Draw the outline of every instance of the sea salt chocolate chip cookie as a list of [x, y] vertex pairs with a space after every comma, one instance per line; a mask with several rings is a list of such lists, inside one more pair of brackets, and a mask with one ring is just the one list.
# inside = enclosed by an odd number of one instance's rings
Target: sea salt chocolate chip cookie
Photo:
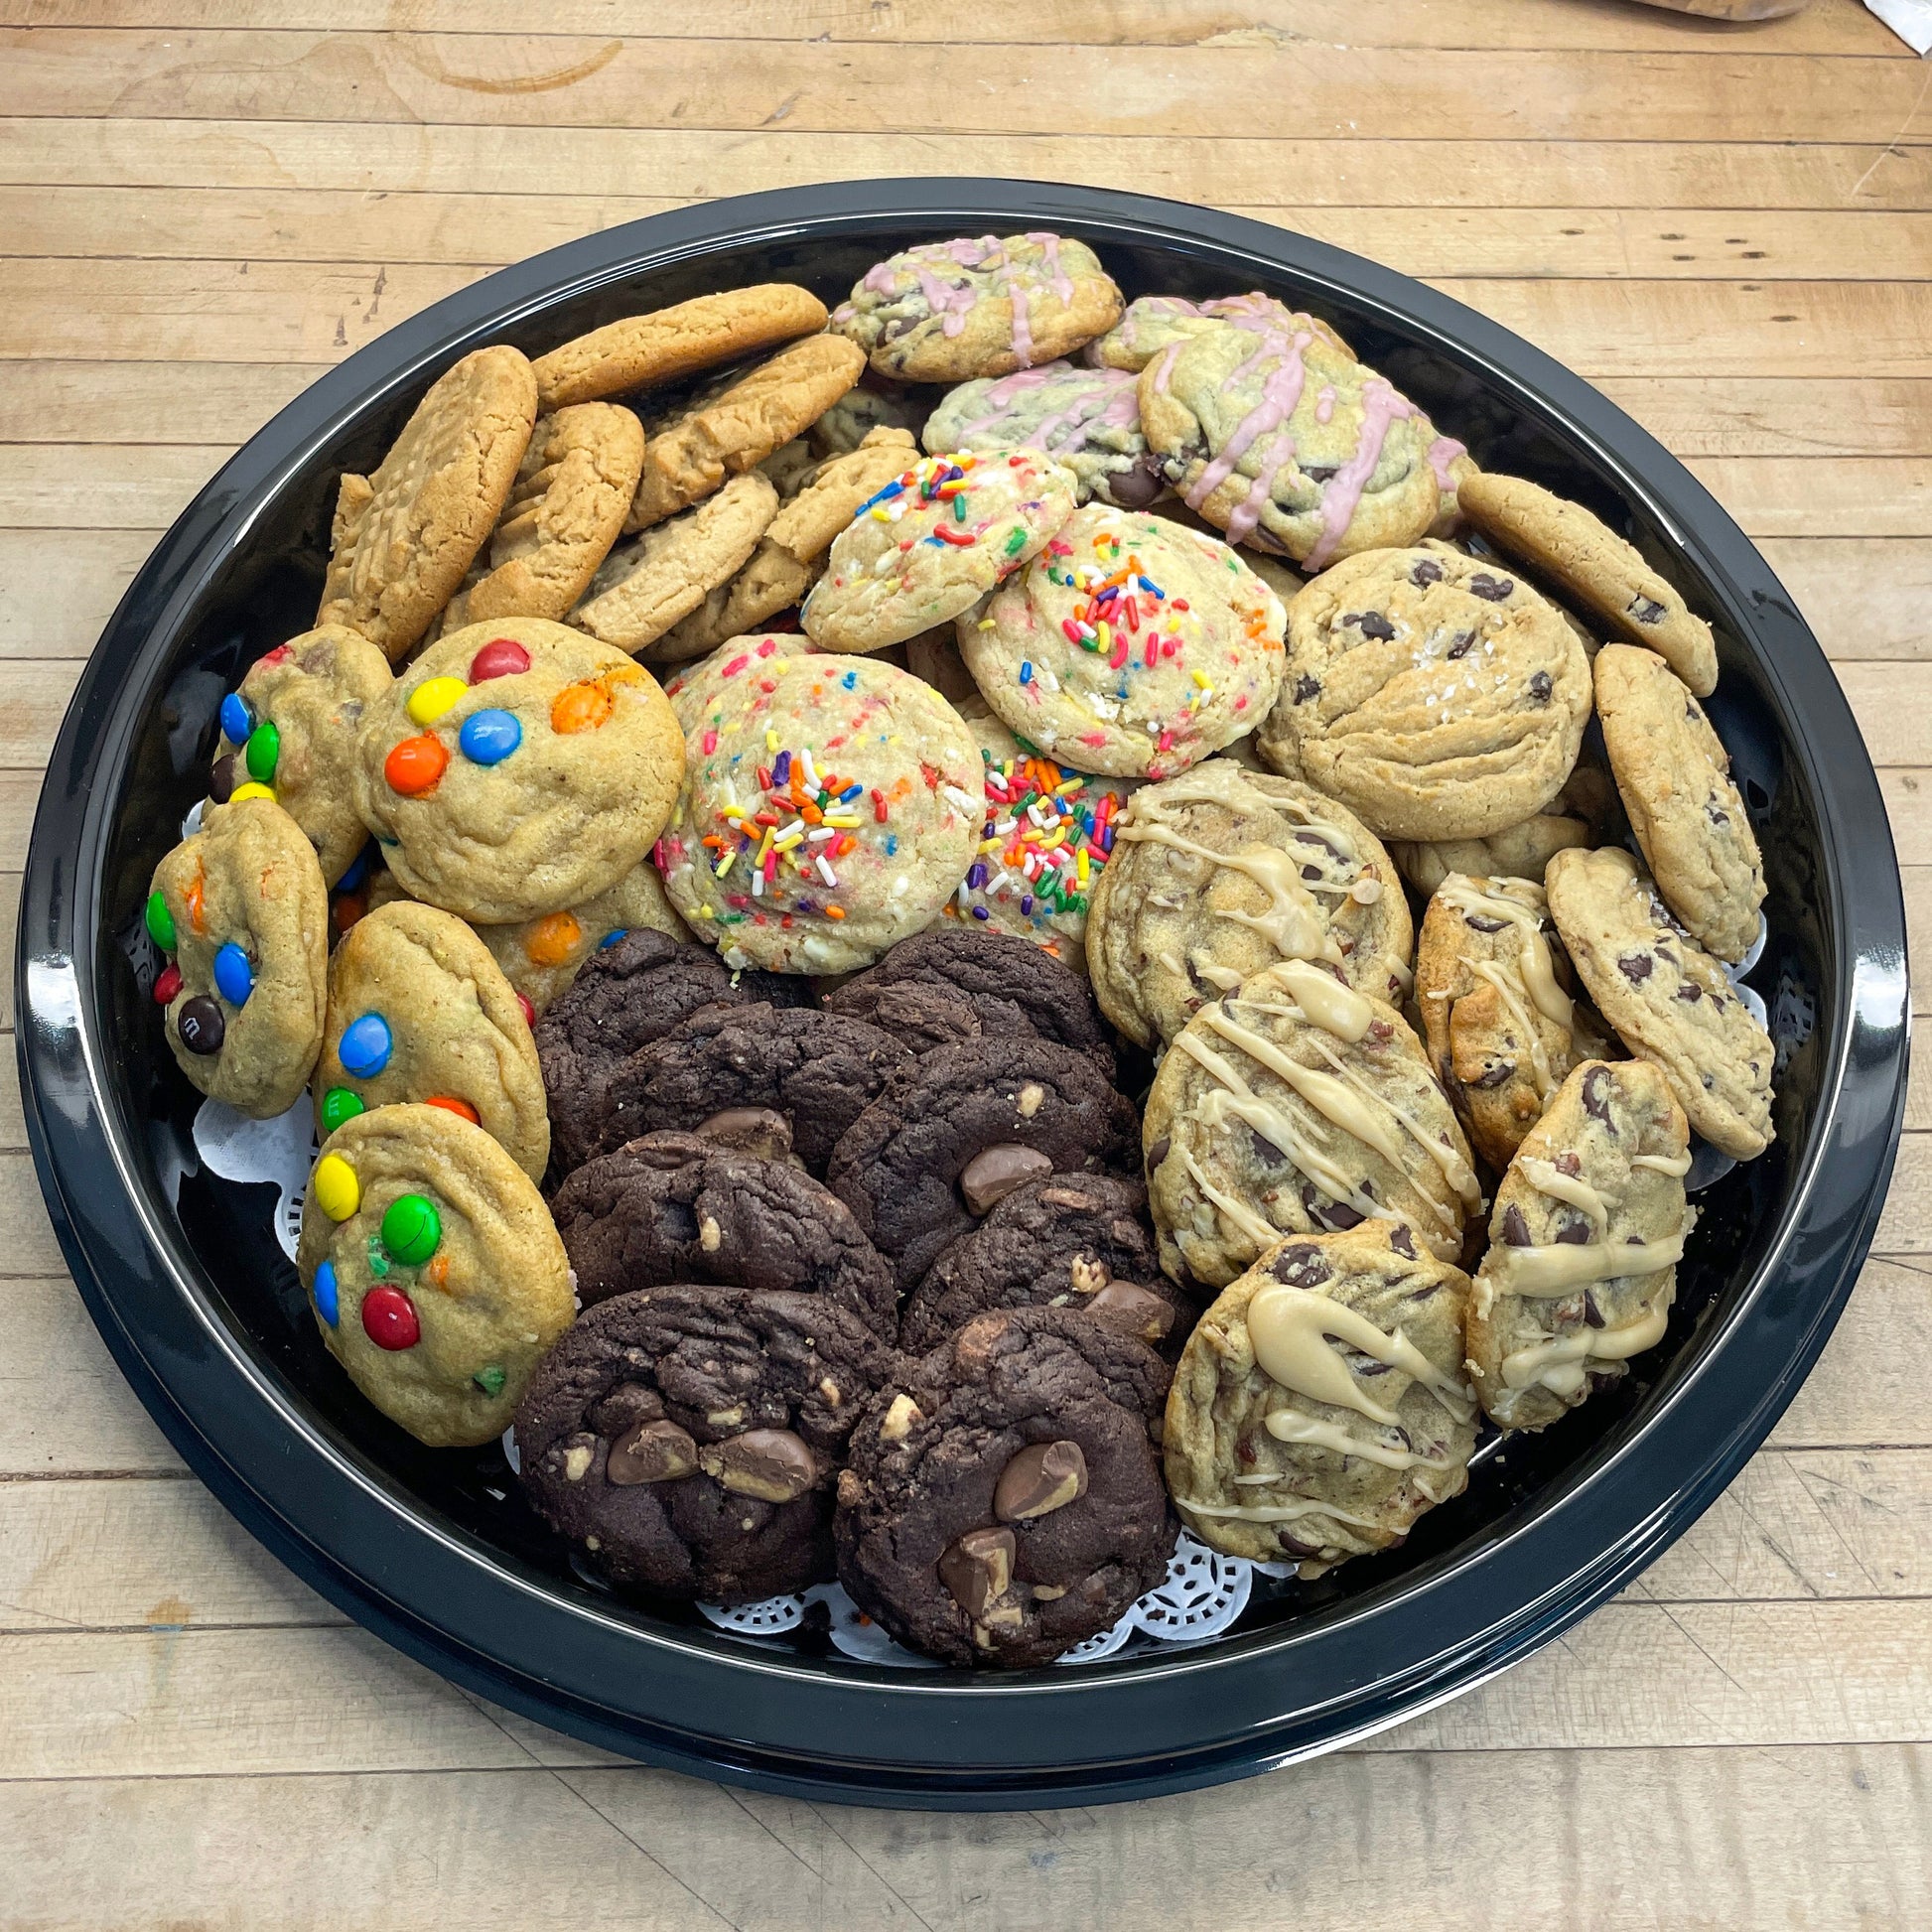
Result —
[[535, 1180], [543, 1176], [551, 1145], [542, 1074], [531, 1032], [514, 991], [476, 932], [452, 914], [408, 899], [374, 908], [351, 928], [330, 960], [328, 1021], [313, 1087], [319, 1127], [324, 1136], [367, 1108], [408, 1101], [442, 1107], [483, 1128]]
[[1144, 1125], [1148, 1185], [1163, 1267], [1173, 1280], [1221, 1287], [1234, 1280], [1284, 1235], [1343, 1231], [1368, 1218], [1395, 1222], [1442, 1261], [1460, 1257], [1465, 1223], [1479, 1210], [1481, 1194], [1459, 1124], [1433, 1075], [1422, 1044], [1394, 1007], [1344, 988], [1317, 964], [1291, 960], [1252, 976], [1239, 991], [1202, 1008], [1173, 1041], [1150, 1091]]
[[[741, 1151], [709, 1135], [663, 1132], [645, 1135], [580, 1168], [562, 1184], [551, 1205], [586, 1308], [624, 1293], [676, 1284], [720, 1283], [747, 1289], [782, 1291], [826, 1298], [891, 1341], [897, 1334], [897, 1299], [891, 1268], [861, 1232], [848, 1209], [820, 1183], [786, 1161]], [[733, 1110], [717, 1115], [717, 1130], [774, 1150], [789, 1143], [786, 1122], [756, 1110]]]
[[521, 1484], [538, 1513], [617, 1585], [724, 1605], [747, 1602], [831, 1580], [833, 1485], [851, 1434], [887, 1367], [878, 1342], [862, 1321], [820, 1297], [707, 1286], [653, 1289], [617, 1297], [588, 1311], [542, 1363], [515, 1417]]
[[1041, 1306], [1072, 1309], [1147, 1343], [1173, 1359], [1192, 1323], [1192, 1310], [1160, 1272], [1145, 1220], [1145, 1190], [1138, 1181], [1106, 1174], [1055, 1175], [1025, 1184], [995, 1204], [982, 1220], [940, 1254], [905, 1304], [899, 1322], [898, 1344], [906, 1353], [926, 1353], [978, 1314], [994, 1310]]
[[827, 1182], [852, 1209], [862, 1229], [895, 1264], [901, 1289], [914, 1285], [940, 1253], [1017, 1186], [1051, 1173], [1074, 1174], [1131, 1170], [1134, 1158], [1134, 1108], [1109, 1083], [1089, 1055], [1038, 1037], [977, 1039], [928, 1052], [907, 1075], [895, 1080], [848, 1128], [830, 1159]]
[[857, 381], [865, 360], [854, 345], [835, 335], [816, 335], [801, 340], [692, 404], [647, 440], [642, 471], [625, 528], [633, 531], [648, 528], [718, 490], [730, 477], [746, 474], [799, 434]]
[[1217, 322], [1231, 323], [1257, 333], [1292, 335], [1306, 331], [1352, 359], [1348, 345], [1325, 322], [1289, 308], [1275, 299], [1256, 292], [1224, 298], [1210, 298], [1197, 304], [1178, 296], [1157, 295], [1141, 297], [1128, 304], [1117, 324], [1087, 347], [1083, 357], [1089, 364], [1138, 374], [1163, 350], [1189, 336], [1206, 332]]
[[1334, 347], [1310, 326], [1247, 328], [1226, 322], [1172, 343], [1142, 372], [1139, 392], [1144, 433], [1187, 504], [1238, 542], [1254, 541], [1321, 569], [1336, 559], [1371, 549], [1413, 543], [1430, 528], [1439, 511], [1441, 488], [1428, 458], [1433, 435], [1424, 417], [1385, 380]]
[[550, 410], [676, 381], [822, 329], [826, 319], [825, 306], [805, 288], [784, 284], [765, 284], [703, 296], [644, 315], [621, 319], [571, 341], [535, 359], [533, 368], [542, 408]]
[[882, 488], [832, 543], [825, 571], [801, 610], [801, 623], [811, 640], [827, 650], [868, 652], [900, 642], [962, 614], [1035, 555], [1073, 510], [1077, 485], [1071, 470], [1031, 450], [938, 455], [913, 465]]
[[341, 625], [328, 625], [275, 646], [249, 668], [237, 691], [224, 698], [219, 713], [221, 736], [210, 776], [209, 797], [217, 805], [264, 791], [290, 815], [315, 847], [327, 886], [333, 889], [361, 851], [368, 836], [355, 808], [349, 767], [365, 708], [391, 686], [392, 675], [385, 655], [359, 634]]
[[1682, 1179], [1690, 1165], [1688, 1124], [1659, 1067], [1639, 1059], [1614, 1063], [1587, 1061], [1574, 1068], [1516, 1154], [1499, 1187], [1490, 1226], [1490, 1245], [1476, 1279], [1467, 1325], [1468, 1366], [1485, 1413], [1503, 1429], [1541, 1429], [1583, 1402], [1595, 1386], [1624, 1375], [1628, 1359], [1662, 1340], [1674, 1297], [1675, 1271], [1693, 1220]]
[[535, 1185], [496, 1141], [455, 1113], [425, 1105], [388, 1105], [353, 1116], [328, 1137], [310, 1179], [296, 1263], [325, 1343], [365, 1397], [400, 1426], [433, 1449], [493, 1443], [507, 1426], [535, 1366], [573, 1319], [574, 1304], [563, 1247]]
[[681, 943], [657, 929], [632, 930], [612, 947], [593, 952], [572, 983], [540, 1017], [533, 1032], [546, 1087], [556, 1169], [563, 1173], [582, 1164], [606, 1136], [605, 1082], [632, 1053], [664, 1036], [702, 1008], [717, 1005], [799, 1004], [809, 992], [805, 982], [753, 972], [732, 973], [709, 948]]
[[621, 533], [641, 472], [644, 444], [642, 425], [631, 410], [598, 401], [570, 406], [538, 418], [508, 501], [487, 544], [440, 621], [443, 634], [471, 623], [515, 617], [563, 620], [583, 595]]
[[962, 721], [930, 688], [900, 669], [874, 659], [815, 653], [757, 659], [749, 639], [688, 710], [686, 779], [656, 856], [673, 906], [729, 964], [821, 975], [855, 970], [931, 921], [967, 872], [982, 822], [984, 789], [979, 749]]
[[1774, 1046], [1718, 963], [1674, 921], [1651, 881], [1623, 850], [1558, 853], [1545, 875], [1550, 910], [1583, 984], [1597, 1008], [1634, 1055], [1658, 1064], [1693, 1128], [1722, 1152], [1743, 1161], [1760, 1155], [1773, 1137], [1770, 1112]]
[[1137, 378], [1124, 369], [1081, 368], [1059, 360], [999, 377], [967, 382], [949, 392], [927, 421], [921, 437], [927, 451], [1040, 449], [1074, 470], [1080, 502], [1098, 499], [1125, 509], [1144, 509], [1167, 491], [1160, 464], [1149, 450], [1140, 422]]
[[1202, 1005], [1286, 957], [1326, 962], [1350, 986], [1398, 1005], [1406, 993], [1414, 925], [1387, 852], [1350, 812], [1305, 785], [1217, 758], [1176, 778], [1139, 790], [1113, 822], [1114, 851], [1095, 891], [1087, 934], [1088, 967], [1101, 1008], [1119, 1030], [1144, 1047], [1172, 1038]]
[[1271, 766], [1341, 800], [1383, 837], [1429, 841], [1486, 837], [1525, 819], [1556, 797], [1576, 763], [1591, 705], [1589, 666], [1579, 643], [1551, 605], [1519, 578], [1443, 547], [1369, 552], [1349, 559], [1310, 584], [1289, 607], [1287, 660], [1280, 699], [1257, 733], [1258, 750]]
[[1596, 829], [1588, 818], [1564, 811], [1562, 794], [1542, 811], [1485, 838], [1442, 841], [1390, 841], [1388, 851], [1405, 880], [1424, 896], [1433, 895], [1450, 875], [1521, 878], [1540, 885], [1550, 858], [1560, 851], [1590, 846], [1595, 841]]
[[1284, 613], [1280, 600], [1225, 544], [1157, 516], [1091, 504], [1072, 514], [1032, 562], [957, 621], [960, 652], [990, 706], [1011, 730], [1034, 746], [1099, 773], [1168, 778], [1251, 731], [1271, 711], [1282, 685]]
[[431, 645], [366, 713], [354, 767], [355, 803], [364, 823], [384, 842], [386, 862], [400, 884], [417, 897], [480, 923], [512, 923], [579, 902], [615, 884], [643, 857], [666, 822], [682, 775], [684, 744], [668, 702], [651, 677], [621, 653], [567, 627], [532, 618], [465, 627]]
[[701, 1009], [661, 1037], [631, 1053], [606, 1076], [601, 1093], [602, 1118], [591, 1152], [605, 1154], [641, 1135], [662, 1130], [701, 1131], [720, 1114], [754, 1109], [777, 1115], [789, 1134], [790, 1149], [812, 1173], [823, 1176], [844, 1135], [897, 1076], [910, 1072], [916, 1061], [907, 1047], [880, 1029], [860, 1021], [807, 1008], [723, 1004]]
[[1759, 850], [1738, 791], [1728, 775], [1729, 758], [1697, 701], [1654, 651], [1609, 644], [1598, 655], [1594, 668], [1596, 702], [1613, 772], [1641, 851], [1669, 907], [1698, 940], [1723, 959], [1740, 960], [1756, 939], [1766, 890]]
[[965, 238], [916, 246], [880, 262], [855, 286], [850, 300], [832, 313], [830, 328], [861, 345], [879, 375], [906, 381], [954, 383], [1006, 374], [1072, 353], [1111, 327], [1122, 311], [1122, 294], [1084, 243], [1041, 232], [1014, 236]]
[[1566, 990], [1570, 966], [1550, 920], [1543, 888], [1530, 880], [1450, 875], [1438, 890], [1425, 914], [1417, 954], [1415, 992], [1429, 1053], [1476, 1151], [1497, 1171], [1505, 1167], [1574, 1063], [1603, 1051], [1604, 1043]]
[[328, 896], [313, 846], [289, 814], [267, 797], [252, 797], [206, 809], [200, 829], [172, 850], [156, 868], [144, 913], [147, 932], [168, 959], [154, 986], [154, 998], [166, 1011], [165, 1031], [178, 1064], [199, 1091], [256, 1119], [284, 1114], [298, 1100], [321, 1045], [326, 999]]
[[703, 611], [709, 597], [731, 583], [752, 557], [779, 509], [778, 492], [764, 476], [755, 471], [732, 479], [694, 507], [654, 526], [607, 555], [593, 578], [584, 601], [570, 614], [570, 621], [580, 629], [632, 654], [648, 653], [653, 662], [679, 661], [686, 653], [681, 645], [659, 644], [682, 622]]
[[497, 345], [467, 355], [433, 384], [372, 476], [343, 475], [333, 523], [332, 550], [316, 624], [346, 624], [398, 662], [427, 632], [488, 538], [514, 486], [537, 413], [537, 387], [528, 360], [513, 347]]
[[1298, 1561], [1306, 1579], [1349, 1558], [1399, 1546], [1422, 1513], [1463, 1491], [1474, 1443], [1475, 1400], [1463, 1378], [1463, 1328], [1470, 1284], [1458, 1269], [1436, 1257], [1401, 1224], [1371, 1219], [1348, 1231], [1278, 1244], [1221, 1294], [1200, 1319], [1181, 1356], [1167, 1405], [1164, 1451], [1169, 1486], [1185, 1527], [1215, 1549], [1259, 1562]]
[[1149, 1417], [1166, 1390], [1167, 1368], [1141, 1344], [1079, 1316], [1055, 1310], [1022, 1310], [979, 1315], [945, 1345], [894, 1372], [852, 1434], [849, 1465], [839, 1478], [835, 1531], [840, 1579], [859, 1606], [897, 1639], [943, 1661], [1018, 1666], [1044, 1664], [1074, 1644], [1110, 1628], [1166, 1572], [1175, 1536], [1149, 1437]]
[[1457, 499], [1467, 522], [1509, 554], [1547, 575], [1567, 594], [1628, 640], [1658, 652], [1697, 697], [1709, 697], [1719, 677], [1715, 646], [1709, 624], [1689, 611], [1681, 595], [1637, 551], [1590, 512], [1525, 480], [1475, 473], [1462, 481]]
[[533, 1021], [571, 985], [593, 953], [620, 943], [631, 929], [647, 928], [683, 943], [694, 937], [670, 904], [654, 865], [646, 858], [611, 887], [569, 907], [514, 924], [482, 926], [475, 929], [517, 994], [527, 1003]]

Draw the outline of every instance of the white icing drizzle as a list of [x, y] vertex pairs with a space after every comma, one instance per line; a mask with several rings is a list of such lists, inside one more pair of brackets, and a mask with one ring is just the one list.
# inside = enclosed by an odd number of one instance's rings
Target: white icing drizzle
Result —
[[1642, 1154], [1632, 1157], [1629, 1166], [1655, 1172], [1673, 1177], [1681, 1177], [1689, 1172], [1693, 1158], [1688, 1148], [1678, 1155], [1660, 1155]]
[[1487, 891], [1463, 874], [1450, 874], [1438, 889], [1438, 896], [1461, 913], [1511, 922], [1523, 934], [1524, 944], [1516, 966], [1523, 992], [1540, 1014], [1569, 1035], [1574, 1025], [1574, 1006], [1556, 979], [1552, 954], [1541, 927], [1547, 902], [1542, 889], [1532, 881], [1509, 879], [1487, 881]]
[[1613, 1328], [1582, 1328], [1512, 1352], [1500, 1363], [1503, 1382], [1513, 1390], [1540, 1384], [1559, 1394], [1572, 1394], [1582, 1386], [1587, 1360], [1624, 1360], [1655, 1345], [1666, 1331], [1671, 1295], [1668, 1290], [1629, 1323]]
[[[1426, 1456], [1415, 1451], [1352, 1436], [1346, 1429], [1291, 1409], [1273, 1411], [1263, 1421], [1270, 1436], [1284, 1443], [1324, 1449], [1346, 1456], [1355, 1456], [1399, 1471], [1413, 1467], [1448, 1468], [1450, 1464], [1447, 1456]], [[1276, 1479], [1272, 1477], [1235, 1477], [1237, 1483]]]
[[1548, 1161], [1519, 1154], [1515, 1164], [1516, 1171], [1540, 1191], [1579, 1208], [1590, 1219], [1593, 1229], [1592, 1242], [1607, 1242], [1608, 1204], [1597, 1190], [1580, 1177], [1568, 1174]]
[[1322, 1041], [1316, 1039], [1311, 1042], [1350, 1084], [1394, 1115], [1417, 1143], [1433, 1158], [1448, 1182], [1456, 1192], [1468, 1215], [1478, 1212], [1482, 1200], [1480, 1184], [1472, 1169], [1453, 1148], [1428, 1132], [1412, 1115], [1389, 1096], [1378, 1093]]
[[1220, 1213], [1263, 1249], [1274, 1244], [1283, 1232], [1242, 1201], [1214, 1185], [1184, 1147], [1175, 1147], [1183, 1168], [1193, 1185]]
[[1376, 1403], [1363, 1389], [1348, 1363], [1328, 1343], [1330, 1337], [1397, 1369], [1428, 1390], [1458, 1424], [1473, 1419], [1474, 1396], [1463, 1384], [1441, 1372], [1398, 1326], [1392, 1334], [1326, 1295], [1273, 1283], [1256, 1292], [1247, 1309], [1247, 1327], [1256, 1362], [1272, 1381], [1309, 1399], [1351, 1410], [1386, 1427], [1400, 1426], [1397, 1413]]
[[[1199, 948], [1191, 956], [1192, 971], [1225, 993], [1234, 991], [1243, 984], [1244, 975], [1205, 956]], [[1163, 963], [1167, 963], [1167, 956], [1163, 955]]]
[[1494, 1245], [1489, 1252], [1484, 1270], [1496, 1291], [1528, 1299], [1561, 1299], [1590, 1284], [1643, 1276], [1671, 1268], [1681, 1259], [1692, 1216], [1687, 1215], [1685, 1225], [1677, 1234], [1655, 1242], [1633, 1241], [1524, 1246]]
[[[1476, 960], [1467, 962], [1472, 974], [1494, 987], [1515, 1029], [1527, 1043], [1532, 1081], [1540, 1101], [1547, 1101], [1558, 1082], [1538, 1028], [1518, 995], [1524, 990], [1520, 972], [1503, 962]], [[1448, 998], [1446, 994], [1432, 997]]]
[[1317, 1027], [1349, 1044], [1362, 1039], [1374, 1020], [1374, 1009], [1365, 997], [1335, 979], [1332, 975], [1303, 961], [1286, 961], [1272, 972], [1272, 979], [1290, 990], [1301, 1013]]
[[1353, 1513], [1333, 1504], [1311, 1499], [1264, 1505], [1216, 1505], [1177, 1496], [1173, 1499], [1177, 1507], [1203, 1517], [1267, 1523], [1293, 1522], [1315, 1515], [1328, 1517], [1336, 1521], [1371, 1530], [1381, 1528], [1373, 1519]]

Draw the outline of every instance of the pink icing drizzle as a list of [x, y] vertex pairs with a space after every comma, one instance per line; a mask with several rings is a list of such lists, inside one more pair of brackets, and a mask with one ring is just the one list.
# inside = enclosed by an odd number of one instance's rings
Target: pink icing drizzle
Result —
[[1048, 231], [1028, 231], [1025, 238], [1040, 248], [1042, 256], [1041, 274], [1063, 305], [1071, 305], [1074, 293], [1074, 280], [1063, 270], [1059, 259], [1060, 237]]
[[1155, 392], [1164, 395], [1168, 393], [1173, 364], [1182, 345], [1176, 341], [1161, 351], [1154, 364], [1152, 381]]
[[1354, 455], [1321, 489], [1322, 531], [1306, 560], [1306, 567], [1316, 571], [1326, 566], [1349, 524], [1378, 462], [1391, 423], [1415, 415], [1414, 407], [1381, 377], [1372, 377], [1364, 384], [1362, 397], [1363, 421], [1361, 437]]
[[[1242, 455], [1260, 438], [1277, 430], [1292, 414], [1301, 397], [1307, 374], [1302, 352], [1313, 339], [1303, 332], [1290, 342], [1279, 336], [1265, 334], [1255, 351], [1231, 373], [1226, 386], [1230, 388], [1266, 357], [1276, 361], [1263, 380], [1261, 400], [1241, 421], [1184, 496], [1190, 508], [1198, 511], [1211, 492], [1233, 473]], [[1269, 477], [1269, 484], [1294, 446], [1289, 441], [1289, 449], [1278, 456]]]
[[1441, 490], [1446, 493], [1451, 492], [1455, 484], [1450, 469], [1455, 460], [1466, 455], [1466, 446], [1453, 439], [1439, 436], [1431, 445], [1427, 453], [1427, 459]]
[[1332, 384], [1324, 384], [1318, 392], [1314, 414], [1317, 422], [1324, 425], [1331, 420], [1336, 400], [1336, 393]]
[[[1138, 421], [1138, 378], [1128, 371], [1100, 370], [1087, 373], [1088, 389], [1063, 410], [1046, 416], [1029, 435], [1027, 441], [1049, 451], [1057, 448], [1086, 424], [1096, 419], [1113, 427], [1126, 427]], [[996, 406], [992, 413], [959, 426], [962, 443], [988, 432], [998, 433], [1012, 423], [1017, 412], [1007, 407], [1019, 397], [1064, 375], [1076, 373], [1065, 361], [1056, 361], [1004, 376], [989, 386], [983, 400]]]

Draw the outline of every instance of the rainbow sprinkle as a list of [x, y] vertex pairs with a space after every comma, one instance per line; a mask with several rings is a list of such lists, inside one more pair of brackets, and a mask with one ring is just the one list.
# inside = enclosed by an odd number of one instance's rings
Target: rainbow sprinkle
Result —
[[1118, 793], [1098, 788], [1091, 779], [1035, 753], [1002, 760], [985, 752], [986, 805], [981, 840], [972, 864], [955, 897], [955, 915], [989, 920], [988, 900], [1012, 906], [1025, 918], [1040, 922], [1059, 914], [1086, 912], [1094, 881], [1107, 862], [1114, 843], [1114, 819], [1122, 803]]
[[884, 824], [890, 817], [890, 801], [876, 787], [867, 799], [867, 786], [818, 767], [810, 748], [778, 748], [773, 733], [766, 733], [770, 760], [756, 767], [759, 797], [751, 807], [721, 806], [717, 816], [722, 829], [702, 838], [713, 879], [723, 882], [737, 870], [744, 889], [728, 897], [742, 911], [779, 889], [781, 872], [793, 873], [815, 897], [797, 907], [836, 920], [845, 917], [845, 908], [823, 897], [840, 890], [838, 866], [858, 848], [857, 830], [866, 822], [868, 802], [872, 821]]

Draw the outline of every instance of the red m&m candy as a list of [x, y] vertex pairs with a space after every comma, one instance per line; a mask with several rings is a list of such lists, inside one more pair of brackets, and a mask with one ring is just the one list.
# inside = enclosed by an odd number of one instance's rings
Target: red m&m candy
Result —
[[402, 1351], [414, 1346], [420, 1338], [420, 1324], [416, 1310], [406, 1294], [392, 1286], [373, 1287], [364, 1295], [360, 1310], [363, 1328], [370, 1340], [385, 1350]]
[[531, 661], [527, 649], [511, 638], [496, 638], [483, 645], [474, 656], [470, 671], [470, 682], [474, 684], [528, 671]]
[[158, 978], [153, 989], [153, 996], [157, 1004], [164, 1006], [170, 1005], [180, 992], [183, 984], [183, 977], [178, 966], [171, 961]]

